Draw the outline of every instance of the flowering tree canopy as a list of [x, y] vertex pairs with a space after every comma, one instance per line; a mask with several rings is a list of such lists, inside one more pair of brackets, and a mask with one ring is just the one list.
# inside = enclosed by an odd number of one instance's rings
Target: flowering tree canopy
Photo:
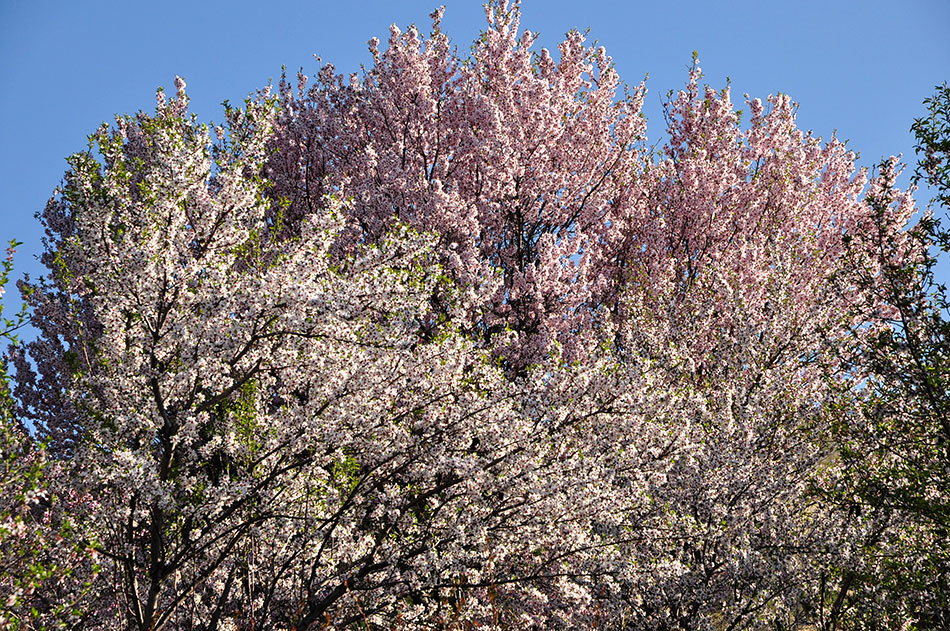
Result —
[[815, 490], [841, 473], [835, 429], [862, 410], [867, 366], [845, 351], [876, 336], [894, 308], [880, 293], [889, 265], [914, 264], [925, 246], [902, 231], [915, 209], [910, 194], [893, 189], [894, 162], [870, 180], [842, 143], [798, 131], [790, 98], [748, 99], [749, 122], [743, 125], [728, 92], [704, 87], [696, 61], [685, 87], [667, 103], [668, 139], [659, 151], [648, 150], [640, 107], [646, 88], [625, 89], [605, 52], [571, 31], [554, 57], [520, 29], [518, 7], [492, 1], [486, 30], [464, 59], [449, 43], [436, 10], [430, 37], [393, 28], [387, 49], [372, 39], [373, 67], [347, 81], [325, 65], [312, 85], [303, 74], [226, 111], [226, 125], [208, 129], [190, 114], [183, 80], [171, 99], [159, 91], [156, 113], [122, 117], [94, 133], [90, 151], [73, 155], [64, 183], [45, 210], [47, 277], [22, 284], [39, 338], [13, 348], [15, 413], [34, 426], [45, 468], [42, 534], [67, 526], [71, 557], [49, 561], [75, 577], [55, 583], [61, 604], [38, 600], [0, 572], [14, 625], [115, 629], [525, 628], [708, 629], [841, 625], [861, 560], [854, 550], [875, 538], [876, 520], [859, 519]]

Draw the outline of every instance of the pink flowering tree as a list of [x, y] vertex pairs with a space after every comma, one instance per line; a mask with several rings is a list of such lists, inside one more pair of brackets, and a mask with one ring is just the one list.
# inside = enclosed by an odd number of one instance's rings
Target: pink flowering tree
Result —
[[[502, 355], [511, 368], [521, 369], [544, 355], [553, 341], [572, 347], [570, 331], [582, 323], [596, 282], [584, 276], [585, 261], [597, 255], [611, 211], [639, 191], [631, 186], [641, 168], [637, 146], [645, 124], [639, 112], [643, 88], [618, 99], [619, 78], [603, 48], [588, 48], [579, 32], [568, 33], [556, 62], [547, 51], [533, 52], [534, 34], [520, 31], [518, 11], [502, 2], [487, 5], [488, 28], [475, 43], [471, 58], [461, 59], [440, 27], [442, 10], [433, 13], [433, 35], [424, 40], [414, 26], [404, 33], [393, 25], [387, 49], [381, 53], [376, 38], [369, 43], [375, 64], [362, 76], [346, 82], [325, 65], [312, 88], [300, 74], [296, 94], [287, 82], [281, 82], [282, 114], [278, 121], [278, 152], [268, 168], [289, 224], [324, 204], [321, 192], [343, 188], [353, 200], [344, 245], [378, 240], [396, 220], [437, 235], [436, 251], [446, 274], [469, 295], [462, 328]], [[445, 315], [439, 295], [432, 296], [433, 318]]]
[[[650, 374], [653, 396], [676, 396], [675, 413], [653, 421], [669, 434], [661, 468], [644, 478], [638, 493], [651, 499], [652, 513], [628, 505], [628, 521], [620, 527], [632, 536], [619, 558], [622, 578], [614, 587], [627, 610], [618, 612], [638, 628], [704, 628], [715, 623], [734, 628], [765, 623], [791, 627], [821, 618], [820, 591], [831, 592], [828, 565], [842, 561], [860, 535], [843, 515], [816, 499], [810, 491], [815, 479], [835, 461], [829, 428], [853, 402], [849, 370], [838, 359], [838, 352], [863, 324], [886, 308], [878, 294], [881, 263], [873, 258], [873, 247], [859, 248], [851, 236], [879, 230], [892, 246], [895, 260], [905, 259], [916, 246], [900, 232], [914, 210], [909, 194], [894, 191], [883, 206], [861, 198], [867, 178], [853, 166], [854, 157], [833, 139], [825, 144], [795, 128], [793, 106], [786, 96], [771, 97], [769, 107], [750, 99], [751, 120], [744, 130], [726, 91], [701, 90], [696, 66], [687, 85], [667, 106], [669, 142], [639, 178], [642, 193], [618, 212], [607, 233], [613, 258], [602, 262], [601, 278], [607, 285], [599, 312], [612, 324], [599, 327], [621, 367]], [[860, 282], [848, 273], [857, 251], [872, 282]], [[890, 184], [887, 171], [871, 182], [870, 194]]]

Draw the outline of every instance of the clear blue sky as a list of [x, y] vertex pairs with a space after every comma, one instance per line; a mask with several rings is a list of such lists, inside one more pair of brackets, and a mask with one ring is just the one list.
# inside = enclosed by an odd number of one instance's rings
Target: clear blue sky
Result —
[[[315, 53], [347, 73], [370, 61], [365, 42], [374, 35], [386, 42], [389, 24], [415, 24], [428, 33], [429, 14], [440, 0], [244, 1], [0, 0], [0, 240], [23, 240], [16, 271], [42, 272], [34, 257], [40, 250], [41, 229], [34, 217], [63, 176], [66, 155], [86, 148], [86, 136], [115, 114], [153, 109], [156, 86], [172, 88], [176, 73], [186, 79], [194, 110], [204, 122], [222, 120], [221, 101], [240, 102], [248, 93], [278, 78], [283, 64], [292, 73], [302, 66], [308, 75], [316, 73]], [[950, 79], [950, 0], [822, 0], [778, 1], [680, 0], [675, 2], [523, 0], [521, 26], [541, 33], [540, 45], [553, 48], [569, 28], [590, 29], [590, 37], [606, 47], [626, 83], [636, 84], [649, 72], [647, 108], [651, 140], [663, 136], [661, 97], [684, 84], [693, 49], [699, 52], [707, 83], [720, 88], [730, 76], [736, 102], [744, 92], [761, 97], [784, 91], [800, 104], [799, 125], [827, 138], [835, 129], [867, 166], [892, 153], [913, 161], [913, 140], [908, 128], [935, 85]], [[485, 24], [481, 0], [448, 0], [443, 28], [464, 52]]]

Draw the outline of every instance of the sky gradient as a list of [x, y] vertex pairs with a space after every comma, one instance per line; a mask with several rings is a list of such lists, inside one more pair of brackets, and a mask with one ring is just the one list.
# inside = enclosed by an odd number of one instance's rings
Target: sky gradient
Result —
[[[17, 256], [16, 271], [39, 275], [42, 230], [35, 217], [63, 176], [66, 155], [87, 148], [87, 136], [116, 113], [153, 112], [155, 88], [163, 86], [172, 93], [175, 74], [186, 78], [192, 109], [204, 123], [223, 120], [222, 101], [240, 102], [251, 92], [279, 78], [282, 66], [314, 76], [318, 67], [315, 54], [347, 74], [372, 61], [365, 42], [376, 35], [385, 43], [391, 22], [403, 28], [413, 23], [427, 33], [437, 0], [310, 2], [180, 1], [131, 3], [112, 0], [52, 1], [0, 0], [0, 188], [0, 239], [25, 241]], [[905, 161], [914, 162], [911, 122], [925, 111], [920, 102], [932, 93], [934, 85], [950, 80], [950, 3], [945, 0], [764, 2], [758, 1], [674, 2], [523, 0], [521, 26], [541, 34], [537, 45], [554, 49], [567, 29], [589, 30], [589, 39], [605, 46], [625, 83], [636, 84], [649, 73], [645, 106], [650, 142], [664, 138], [662, 101], [669, 90], [684, 86], [693, 50], [698, 51], [706, 82], [718, 89], [731, 79], [733, 100], [741, 105], [743, 92], [759, 98], [781, 91], [800, 104], [798, 125], [827, 139], [834, 132], [860, 155], [859, 163], [869, 167], [888, 155], [903, 154]], [[464, 52], [486, 23], [480, 0], [448, 0], [442, 28]], [[940, 277], [950, 281], [950, 265], [943, 261]], [[917, 202], [924, 208], [930, 195], [921, 190]]]

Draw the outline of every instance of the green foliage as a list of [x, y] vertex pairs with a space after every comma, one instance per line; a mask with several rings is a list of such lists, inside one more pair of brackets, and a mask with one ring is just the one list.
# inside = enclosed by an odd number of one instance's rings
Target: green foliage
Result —
[[331, 483], [335, 487], [345, 496], [351, 494], [360, 482], [360, 465], [352, 455], [344, 453], [343, 458], [334, 462], [331, 474]]
[[[862, 369], [865, 398], [859, 413], [836, 426], [842, 468], [840, 477], [827, 495], [847, 511], [866, 532], [858, 563], [843, 573], [837, 598], [847, 605], [829, 622], [856, 629], [884, 629], [897, 622], [910, 622], [913, 629], [941, 629], [950, 627], [950, 393], [950, 323], [946, 288], [934, 275], [939, 256], [947, 254], [950, 238], [930, 211], [906, 236], [922, 255], [908, 262], [894, 263], [900, 244], [882, 238], [873, 249], [877, 254], [862, 282], [882, 296], [891, 313], [881, 314], [880, 327], [858, 333], [856, 364]], [[916, 134], [919, 160], [914, 179], [925, 178], [936, 191], [934, 202], [946, 205], [950, 198], [950, 89], [944, 84], [926, 102], [930, 115], [916, 120], [911, 130]], [[885, 234], [886, 208], [897, 201], [884, 189], [867, 198], [877, 211], [877, 235]]]
[[950, 86], [946, 83], [936, 86], [934, 95], [923, 102], [928, 108], [928, 115], [915, 120], [911, 128], [916, 138], [915, 149], [920, 157], [914, 176], [915, 183], [923, 179], [937, 191], [934, 200], [945, 207], [950, 206]]

